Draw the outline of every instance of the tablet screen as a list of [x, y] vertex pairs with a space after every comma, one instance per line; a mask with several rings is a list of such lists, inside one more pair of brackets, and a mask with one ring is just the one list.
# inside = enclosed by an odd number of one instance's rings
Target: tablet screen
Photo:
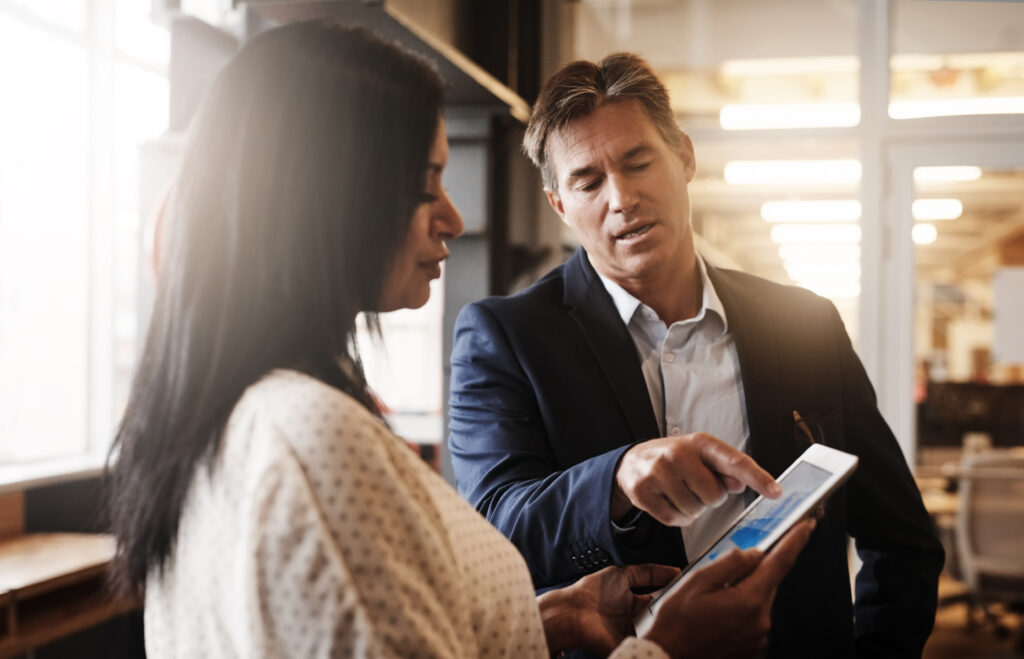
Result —
[[776, 499], [762, 498], [757, 505], [753, 508], [694, 565], [692, 569], [698, 569], [735, 548], [746, 549], [754, 547], [772, 533], [791, 513], [802, 502], [812, 495], [817, 488], [831, 476], [831, 472], [803, 461], [799, 461], [779, 483], [783, 490], [783, 495]]
[[[695, 563], [687, 567], [683, 574], [676, 578], [676, 582], [687, 574], [691, 574], [736, 548], [745, 549], [755, 547], [783, 524], [793, 511], [814, 494], [816, 490], [832, 476], [831, 472], [800, 459], [778, 482], [784, 493], [777, 499], [762, 498], [720, 539]], [[656, 603], [672, 589], [668, 587], [654, 596], [649, 605], [652, 612]]]

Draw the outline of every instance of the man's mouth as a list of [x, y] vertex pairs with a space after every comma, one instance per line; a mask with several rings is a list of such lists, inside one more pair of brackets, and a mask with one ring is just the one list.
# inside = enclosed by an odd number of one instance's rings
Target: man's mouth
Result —
[[618, 240], [631, 240], [640, 237], [649, 231], [654, 225], [652, 224], [647, 224], [616, 235], [615, 238]]

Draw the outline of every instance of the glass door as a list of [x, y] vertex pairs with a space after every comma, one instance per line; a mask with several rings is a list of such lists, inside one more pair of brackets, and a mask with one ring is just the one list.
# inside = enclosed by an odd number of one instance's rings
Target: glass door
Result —
[[889, 149], [891, 189], [887, 198], [885, 232], [888, 255], [883, 260], [882, 349], [880, 403], [912, 465], [937, 465], [955, 458], [964, 444], [999, 445], [1024, 445], [1024, 334], [1020, 324], [1024, 315], [1024, 139], [987, 138], [936, 144], [898, 144]]

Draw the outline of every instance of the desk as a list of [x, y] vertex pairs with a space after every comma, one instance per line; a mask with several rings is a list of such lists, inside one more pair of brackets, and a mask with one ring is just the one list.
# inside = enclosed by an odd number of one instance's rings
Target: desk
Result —
[[938, 523], [940, 518], [951, 517], [955, 517], [959, 508], [959, 498], [957, 494], [938, 489], [921, 490], [922, 499], [927, 510]]
[[139, 603], [132, 599], [112, 598], [105, 589], [105, 570], [114, 553], [114, 539], [108, 535], [54, 533], [50, 534], [28, 534], [0, 540], [0, 659], [17, 655], [138, 608]]

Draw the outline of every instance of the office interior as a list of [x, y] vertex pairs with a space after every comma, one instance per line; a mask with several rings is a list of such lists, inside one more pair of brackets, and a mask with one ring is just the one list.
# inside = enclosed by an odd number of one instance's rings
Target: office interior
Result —
[[948, 550], [938, 622], [924, 656], [1023, 656], [1020, 606], [1024, 599], [1024, 270], [1024, 2], [956, 0], [332, 0], [316, 2], [240, 0], [0, 0], [0, 375], [0, 621], [0, 656], [142, 656], [139, 604], [102, 599], [102, 565], [110, 550], [98, 513], [102, 464], [125, 399], [152, 301], [153, 217], [171, 182], [189, 119], [216, 71], [246, 37], [280, 22], [325, 14], [365, 24], [432, 58], [450, 86], [446, 112], [452, 152], [445, 182], [467, 225], [426, 307], [384, 316], [383, 344], [368, 332], [360, 339], [368, 376], [396, 431], [451, 481], [445, 450], [446, 367], [455, 313], [472, 299], [519, 290], [570, 255], [579, 244], [547, 206], [538, 176], [519, 149], [525, 120], [542, 81], [562, 63], [627, 50], [647, 58], [669, 89], [677, 119], [696, 145], [697, 175], [690, 188], [698, 250], [710, 262], [812, 290], [836, 304]]

